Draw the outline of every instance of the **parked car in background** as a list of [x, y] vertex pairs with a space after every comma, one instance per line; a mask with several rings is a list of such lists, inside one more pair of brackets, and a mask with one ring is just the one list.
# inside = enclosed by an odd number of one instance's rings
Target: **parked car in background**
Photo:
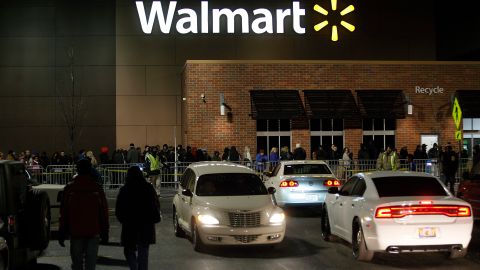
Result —
[[272, 172], [264, 172], [264, 183], [267, 188], [272, 187], [276, 189], [275, 198], [278, 205], [282, 207], [309, 207], [311, 206], [322, 207], [328, 188], [335, 186], [340, 188], [342, 181], [337, 179], [330, 168], [324, 161], [316, 160], [295, 160], [293, 161], [280, 161], [275, 167]]
[[33, 189], [25, 173], [25, 167], [22, 162], [1, 160], [0, 163], [0, 265], [7, 265], [7, 269], [32, 268], [31, 266], [36, 263], [36, 258], [48, 247], [50, 236], [50, 201], [48, 196], [44, 191]]
[[469, 174], [464, 174], [464, 179], [460, 183], [457, 193], [457, 197], [466, 201], [471, 204], [474, 218], [476, 220], [480, 219], [480, 174]]
[[180, 187], [173, 200], [173, 223], [175, 235], [180, 237], [186, 234], [190, 235], [195, 250], [200, 251], [207, 245], [273, 245], [282, 242], [285, 234], [286, 227], [285, 216], [282, 209], [277, 206], [271, 196], [275, 192], [274, 188], [267, 189], [254, 171], [244, 166], [227, 162], [198, 162], [190, 165], [185, 171], [182, 177]]
[[333, 236], [337, 236], [352, 244], [353, 255], [357, 260], [370, 261], [376, 252], [398, 253], [404, 252], [440, 251], [449, 252], [451, 258], [465, 257], [472, 233], [473, 221], [470, 204], [453, 196], [438, 179], [428, 174], [402, 171], [382, 171], [378, 172], [360, 173], [353, 176], [339, 189], [335, 187], [331, 188], [325, 200], [321, 223], [322, 237], [328, 241]]

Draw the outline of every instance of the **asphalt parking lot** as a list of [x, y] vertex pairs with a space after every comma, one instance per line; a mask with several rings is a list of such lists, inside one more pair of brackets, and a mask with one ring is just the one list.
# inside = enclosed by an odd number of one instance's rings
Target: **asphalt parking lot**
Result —
[[[151, 246], [149, 263], [150, 269], [268, 269], [422, 269], [480, 269], [480, 223], [476, 222], [472, 239], [467, 257], [459, 260], [447, 260], [445, 254], [433, 253], [402, 254], [398, 255], [388, 254], [377, 254], [371, 263], [356, 262], [352, 257], [350, 246], [343, 241], [339, 240], [329, 243], [322, 241], [320, 234], [320, 217], [316, 212], [308, 210], [287, 210], [287, 233], [284, 242], [275, 248], [265, 247], [230, 247], [212, 248], [203, 253], [195, 252], [189, 240], [184, 238], [176, 238], [173, 234], [171, 211], [171, 197], [161, 199], [163, 215], [163, 221], [157, 225], [157, 244]], [[112, 213], [111, 220], [110, 245], [100, 246], [97, 269], [128, 269], [119, 240], [121, 228]], [[38, 259], [39, 264], [38, 269], [70, 269], [70, 259], [68, 251], [68, 240], [66, 248], [60, 247], [56, 240], [52, 240], [44, 255]]]

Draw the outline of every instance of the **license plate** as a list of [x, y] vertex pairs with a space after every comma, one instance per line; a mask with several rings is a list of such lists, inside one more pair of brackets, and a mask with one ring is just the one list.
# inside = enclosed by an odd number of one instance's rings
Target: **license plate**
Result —
[[428, 227], [418, 228], [418, 236], [421, 238], [432, 238], [437, 236], [437, 228]]
[[318, 200], [318, 196], [316, 195], [306, 195], [305, 199], [308, 201], [316, 201]]

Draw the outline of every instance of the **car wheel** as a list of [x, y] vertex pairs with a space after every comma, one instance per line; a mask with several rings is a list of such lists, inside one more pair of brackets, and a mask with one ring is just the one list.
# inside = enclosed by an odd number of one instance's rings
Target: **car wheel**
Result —
[[363, 231], [358, 221], [357, 221], [353, 223], [352, 238], [352, 250], [354, 258], [359, 261], [370, 261], [372, 260], [374, 256], [374, 252], [370, 250], [367, 249], [366, 243], [364, 237]]
[[468, 248], [463, 248], [462, 250], [458, 250], [452, 249], [449, 254], [449, 259], [457, 259], [465, 257], [468, 251]]
[[8, 269], [8, 261], [9, 257], [8, 246], [3, 250], [0, 250], [0, 270], [4, 270]]
[[322, 211], [321, 220], [321, 235], [324, 241], [331, 241], [332, 239], [331, 231], [330, 226], [328, 214], [328, 212], [326, 208], [326, 206], [324, 206]]
[[181, 227], [180, 226], [178, 220], [178, 215], [175, 209], [173, 211], [173, 221], [174, 233], [176, 237], [184, 237], [185, 233]]
[[196, 222], [192, 222], [192, 241], [193, 247], [195, 251], [200, 252], [204, 251], [205, 247], [201, 239], [198, 230], [198, 226], [197, 228]]

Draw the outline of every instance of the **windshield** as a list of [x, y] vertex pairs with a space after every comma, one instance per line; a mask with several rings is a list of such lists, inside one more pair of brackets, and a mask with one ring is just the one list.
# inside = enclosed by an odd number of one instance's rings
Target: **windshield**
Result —
[[386, 177], [372, 178], [380, 197], [389, 197], [412, 196], [447, 196], [446, 191], [437, 179], [432, 177], [410, 176], [406, 176], [402, 177]]
[[257, 195], [267, 195], [268, 193], [263, 183], [259, 177], [254, 174], [232, 173], [221, 173], [217, 174], [209, 174], [200, 176], [197, 184], [196, 191], [197, 196], [234, 196]]
[[331, 174], [331, 172], [327, 165], [323, 164], [290, 164], [284, 166], [284, 175], [296, 175], [315, 174]]

